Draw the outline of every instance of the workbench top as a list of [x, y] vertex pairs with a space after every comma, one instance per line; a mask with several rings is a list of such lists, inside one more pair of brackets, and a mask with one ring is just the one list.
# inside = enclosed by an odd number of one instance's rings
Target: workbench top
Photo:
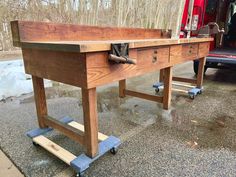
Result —
[[21, 46], [27, 48], [48, 49], [48, 50], [65, 51], [76, 52], [85, 53], [90, 52], [107, 51], [111, 50], [111, 44], [122, 43], [128, 43], [130, 49], [134, 48], [155, 47], [169, 45], [185, 44], [192, 43], [206, 42], [213, 41], [213, 38], [186, 38], [182, 39], [155, 39], [123, 40], [103, 40], [75, 41], [21, 41]]

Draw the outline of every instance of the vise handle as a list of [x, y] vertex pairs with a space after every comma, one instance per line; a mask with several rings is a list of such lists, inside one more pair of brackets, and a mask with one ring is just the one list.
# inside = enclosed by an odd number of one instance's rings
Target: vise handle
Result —
[[111, 54], [109, 54], [109, 60], [112, 61], [116, 62], [117, 63], [124, 63], [131, 64], [135, 64], [138, 62], [134, 59], [131, 59], [127, 57], [122, 56], [118, 56]]
[[111, 51], [110, 49], [108, 60], [116, 64], [134, 64], [134, 65], [138, 62], [134, 59], [129, 58], [129, 44], [127, 43], [118, 43], [116, 44], [111, 44]]

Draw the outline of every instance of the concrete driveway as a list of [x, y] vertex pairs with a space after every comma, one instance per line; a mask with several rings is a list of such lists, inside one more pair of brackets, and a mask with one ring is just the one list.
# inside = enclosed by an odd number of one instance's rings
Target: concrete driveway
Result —
[[[236, 176], [236, 76], [236, 72], [210, 69], [207, 73], [205, 77], [203, 94], [198, 96], [193, 100], [183, 93], [173, 93], [171, 110], [167, 111], [163, 110], [161, 104], [136, 98], [128, 97], [121, 99], [118, 96], [117, 82], [112, 84], [98, 89], [99, 130], [103, 133], [120, 137], [123, 142], [115, 156], [109, 153], [102, 157], [92, 164], [90, 168], [86, 171], [85, 176], [113, 177], [120, 176], [130, 177], [151, 176], [155, 177], [172, 176], [205, 176]], [[6, 102], [0, 102], [0, 148], [5, 152], [24, 175], [28, 177], [74, 176], [74, 172], [71, 168], [55, 157], [41, 148], [33, 146], [31, 140], [25, 136], [25, 132], [37, 127], [35, 106], [34, 105], [32, 94], [29, 94], [16, 98], [7, 99]], [[74, 87], [57, 85], [52, 88], [47, 89], [48, 107], [50, 115], [61, 118], [67, 115], [82, 123], [82, 111], [80, 90]], [[133, 78], [128, 80], [128, 87], [132, 89], [143, 91], [149, 93], [154, 93], [152, 85], [158, 79], [158, 73], [152, 73], [141, 77]], [[78, 155], [84, 151], [82, 147], [64, 136], [55, 131], [48, 135], [49, 138], [73, 153]], [[175, 75], [193, 78], [192, 63], [187, 63], [176, 67], [174, 71]]]

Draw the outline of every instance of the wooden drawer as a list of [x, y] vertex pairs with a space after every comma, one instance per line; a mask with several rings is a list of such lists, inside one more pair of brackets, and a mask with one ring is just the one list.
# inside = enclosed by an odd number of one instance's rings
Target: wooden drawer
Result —
[[182, 45], [177, 45], [171, 46], [170, 51], [170, 62], [173, 66], [175, 64], [179, 64], [191, 59], [193, 60], [198, 58], [198, 44], [186, 44]]
[[204, 43], [200, 43], [199, 45], [199, 49], [198, 54], [200, 59], [201, 58], [207, 56], [209, 52], [210, 42], [206, 42]]
[[186, 44], [182, 45], [182, 55], [183, 59], [187, 59], [196, 58], [198, 57], [198, 44]]
[[158, 69], [162, 67], [169, 66], [169, 47], [162, 47], [158, 48], [146, 49], [138, 50], [137, 57], [137, 70], [144, 70], [148, 69], [149, 71], [153, 69], [154, 70]]

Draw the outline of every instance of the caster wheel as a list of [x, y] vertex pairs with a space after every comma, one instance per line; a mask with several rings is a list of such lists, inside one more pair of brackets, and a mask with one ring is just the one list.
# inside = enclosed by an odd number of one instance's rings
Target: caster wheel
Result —
[[156, 88], [155, 91], [157, 93], [161, 90], [158, 88]]
[[190, 97], [193, 101], [195, 99], [195, 95], [190, 95]]
[[37, 143], [33, 141], [34, 142], [32, 142], [35, 147], [39, 147], [39, 143], [38, 145]]
[[112, 148], [110, 151], [111, 154], [115, 155], [118, 151], [116, 148]]
[[74, 176], [77, 177], [84, 177], [84, 174], [82, 173], [78, 173]]
[[198, 94], [202, 94], [202, 90], [201, 89], [198, 93]]

